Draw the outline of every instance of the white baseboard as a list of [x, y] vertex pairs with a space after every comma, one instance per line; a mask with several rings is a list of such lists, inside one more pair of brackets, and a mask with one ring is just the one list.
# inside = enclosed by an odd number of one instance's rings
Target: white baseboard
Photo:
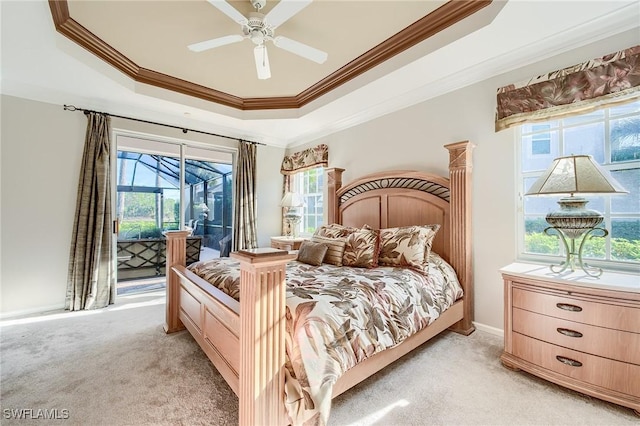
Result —
[[474, 321], [473, 324], [476, 328], [476, 329], [504, 338], [504, 330], [500, 329], [480, 323]]
[[65, 308], [65, 304], [59, 304], [55, 305], [47, 306], [15, 311], [5, 312], [0, 313], [0, 320], [11, 319], [22, 316], [32, 315], [37, 314], [41, 314], [46, 312], [55, 311], [61, 310]]

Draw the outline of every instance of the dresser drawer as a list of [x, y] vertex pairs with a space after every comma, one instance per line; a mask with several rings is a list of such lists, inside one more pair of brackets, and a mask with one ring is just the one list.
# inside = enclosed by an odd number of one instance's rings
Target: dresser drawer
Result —
[[512, 306], [537, 313], [587, 324], [595, 325], [607, 328], [613, 328], [630, 332], [640, 333], [640, 309], [631, 307], [611, 304], [603, 302], [583, 300], [568, 296], [560, 296], [516, 287], [515, 283], [512, 292]]
[[272, 248], [289, 251], [293, 250], [293, 243], [290, 243], [278, 241], [272, 241], [271, 244], [271, 248]]
[[543, 315], [520, 309], [513, 308], [513, 331], [531, 337], [547, 342], [583, 352], [616, 360], [640, 365], [640, 334], [621, 331], [566, 320]]
[[304, 238], [277, 237], [271, 237], [271, 247], [277, 249], [289, 251], [295, 250], [299, 250], [301, 245], [306, 239]]
[[640, 366], [612, 360], [553, 345], [518, 333], [513, 333], [513, 355], [546, 369], [572, 378], [577, 380], [636, 397], [640, 397]]

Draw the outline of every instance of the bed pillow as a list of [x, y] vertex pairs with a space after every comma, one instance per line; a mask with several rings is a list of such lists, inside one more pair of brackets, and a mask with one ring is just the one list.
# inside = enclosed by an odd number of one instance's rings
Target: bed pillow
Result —
[[428, 271], [428, 258], [433, 239], [435, 232], [432, 228], [424, 226], [405, 226], [401, 227], [388, 228], [380, 230], [380, 249], [378, 261], [380, 266], [407, 266], [422, 272]]
[[314, 235], [311, 239], [311, 241], [321, 243], [327, 245], [327, 250], [323, 262], [337, 266], [343, 266], [343, 256], [345, 248], [346, 243], [345, 238], [331, 238], [320, 236]]
[[371, 268], [378, 266], [379, 236], [379, 231], [371, 229], [358, 229], [347, 236], [346, 241], [345, 249], [343, 257], [343, 266], [347, 266]]
[[429, 257], [431, 252], [434, 238], [441, 226], [440, 224], [432, 224], [428, 225], [423, 225], [422, 227], [430, 230], [425, 246], [425, 270], [427, 270], [428, 265], [429, 261]]
[[299, 249], [298, 254], [297, 260], [301, 262], [315, 266], [320, 266], [322, 263], [328, 248], [326, 244], [306, 240], [302, 242]]
[[358, 230], [358, 228], [349, 227], [335, 223], [331, 224], [323, 225], [317, 228], [313, 236], [318, 236], [332, 238], [344, 238], [354, 232]]

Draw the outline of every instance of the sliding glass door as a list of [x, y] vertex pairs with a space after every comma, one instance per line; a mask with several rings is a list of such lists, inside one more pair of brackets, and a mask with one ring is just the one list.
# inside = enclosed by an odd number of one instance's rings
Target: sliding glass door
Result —
[[183, 229], [189, 229], [191, 234], [187, 242], [187, 263], [217, 257], [226, 250], [225, 236], [232, 236], [232, 154], [177, 144], [132, 137], [117, 134], [116, 215], [118, 221], [117, 252], [118, 294], [128, 293], [134, 290], [164, 288], [165, 262], [165, 231]]
[[227, 254], [232, 231], [232, 164], [214, 163], [191, 159], [186, 159], [185, 164], [186, 181], [192, 182], [184, 187], [184, 199], [186, 204], [185, 215], [185, 222], [193, 231], [193, 235], [202, 237], [202, 244], [205, 249], [212, 249], [215, 253], [206, 250], [202, 255], [218, 257], [221, 251], [223, 255]]

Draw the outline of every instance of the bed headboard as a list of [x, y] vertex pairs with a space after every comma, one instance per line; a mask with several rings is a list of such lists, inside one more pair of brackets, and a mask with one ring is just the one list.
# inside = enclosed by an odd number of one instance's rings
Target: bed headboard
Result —
[[448, 179], [426, 173], [407, 171], [392, 171], [369, 175], [342, 188], [337, 193], [339, 205], [337, 222], [347, 226], [360, 227], [366, 224], [375, 229], [412, 225], [440, 224], [441, 228], [434, 241], [433, 249], [448, 260], [449, 256], [449, 233], [450, 195]]
[[327, 174], [328, 198], [328, 223], [339, 223], [349, 226], [360, 227], [366, 224], [376, 229], [412, 225], [440, 224], [441, 228], [434, 239], [433, 249], [452, 265], [457, 273], [466, 295], [470, 296], [465, 304], [465, 320], [470, 321], [464, 327], [472, 330], [473, 308], [472, 296], [473, 288], [471, 253], [471, 157], [472, 145], [466, 141], [447, 145], [450, 155], [448, 178], [424, 172], [414, 171], [395, 171], [376, 173], [362, 177], [343, 187], [342, 182], [342, 169], [337, 168], [329, 169]]

